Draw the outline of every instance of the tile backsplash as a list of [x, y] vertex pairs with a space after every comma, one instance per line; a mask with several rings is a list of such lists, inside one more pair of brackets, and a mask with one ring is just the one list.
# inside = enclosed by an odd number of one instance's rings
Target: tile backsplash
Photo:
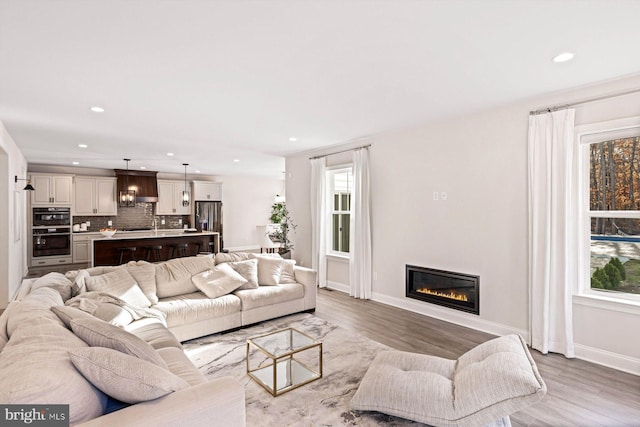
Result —
[[[91, 224], [88, 228], [89, 231], [98, 231], [99, 229], [108, 227], [108, 222], [110, 219], [113, 223], [112, 227], [119, 229], [146, 228], [153, 228], [154, 211], [155, 203], [136, 203], [135, 207], [118, 207], [118, 216], [73, 216], [72, 224], [80, 224], [87, 221]], [[157, 229], [174, 229], [183, 228], [184, 224], [189, 225], [190, 217], [179, 215], [161, 215], [156, 217], [158, 220]], [[165, 225], [161, 224], [162, 219], [165, 219]], [[179, 219], [182, 219], [183, 225], [179, 224]]]

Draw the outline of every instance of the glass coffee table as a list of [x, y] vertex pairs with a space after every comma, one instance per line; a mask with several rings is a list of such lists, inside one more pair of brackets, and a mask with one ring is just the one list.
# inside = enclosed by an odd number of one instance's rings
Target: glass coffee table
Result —
[[292, 328], [282, 330], [251, 338], [247, 340], [247, 374], [275, 397], [279, 395], [316, 380], [322, 377], [322, 343], [303, 333]]

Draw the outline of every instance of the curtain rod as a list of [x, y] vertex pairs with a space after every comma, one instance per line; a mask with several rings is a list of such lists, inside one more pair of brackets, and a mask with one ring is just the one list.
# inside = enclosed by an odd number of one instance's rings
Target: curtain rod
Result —
[[530, 115], [537, 115], [556, 111], [569, 108], [575, 106], [611, 98], [628, 95], [635, 93], [640, 92], [640, 89], [629, 90], [629, 91], [596, 97], [563, 105], [553, 106], [537, 110], [530, 111]]
[[309, 157], [310, 160], [315, 159], [321, 158], [346, 152], [350, 151], [359, 150], [357, 149], [367, 148], [371, 146], [371, 144], [361, 146], [352, 148], [339, 151], [326, 154], [312, 157]]

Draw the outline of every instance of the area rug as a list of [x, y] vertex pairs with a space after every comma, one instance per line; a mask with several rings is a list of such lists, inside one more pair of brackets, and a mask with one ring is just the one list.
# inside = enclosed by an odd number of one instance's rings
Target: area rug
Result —
[[[422, 424], [374, 412], [349, 411], [349, 403], [367, 369], [378, 352], [390, 348], [309, 314], [299, 314], [265, 322], [255, 326], [229, 333], [211, 335], [184, 343], [185, 352], [198, 368], [209, 378], [233, 376], [245, 386], [246, 398], [247, 426], [372, 426], [422, 426]], [[273, 398], [268, 392], [246, 375], [246, 342], [249, 338], [288, 327], [292, 327], [307, 334], [323, 343], [323, 378]]]

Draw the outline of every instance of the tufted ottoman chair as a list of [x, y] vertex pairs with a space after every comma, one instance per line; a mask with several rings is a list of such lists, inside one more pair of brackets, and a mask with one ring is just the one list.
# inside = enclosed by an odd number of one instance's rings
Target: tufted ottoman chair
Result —
[[351, 402], [351, 409], [376, 411], [436, 426], [481, 426], [498, 423], [504, 426], [510, 426], [508, 415], [524, 408], [542, 399], [546, 393], [546, 386], [541, 377], [523, 339], [517, 335], [509, 335], [487, 341], [464, 354], [456, 361], [427, 355], [397, 351], [384, 351], [379, 353], [369, 368]]

